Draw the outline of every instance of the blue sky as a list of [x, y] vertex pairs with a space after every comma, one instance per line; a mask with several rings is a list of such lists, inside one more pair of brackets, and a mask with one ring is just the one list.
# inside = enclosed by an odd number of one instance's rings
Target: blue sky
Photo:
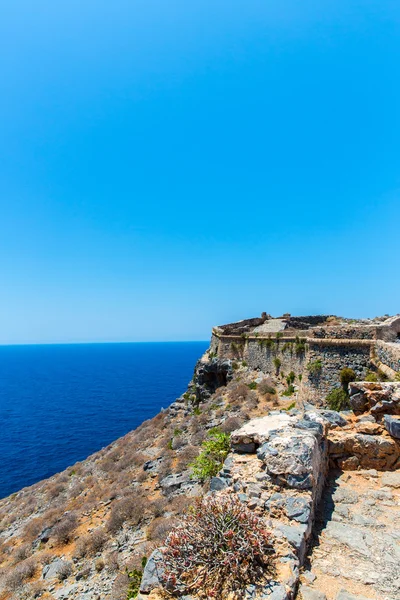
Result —
[[400, 312], [399, 243], [400, 203], [400, 9], [398, 1], [376, 0], [295, 0], [245, 1], [75, 0], [13, 0], [0, 8], [0, 58], [2, 89], [0, 104], [0, 343], [207, 339], [212, 325], [267, 312], [278, 314], [334, 313], [355, 317]]

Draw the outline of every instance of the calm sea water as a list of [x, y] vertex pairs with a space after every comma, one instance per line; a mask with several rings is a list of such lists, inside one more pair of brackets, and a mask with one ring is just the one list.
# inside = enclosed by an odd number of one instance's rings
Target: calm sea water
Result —
[[86, 457], [138, 426], [141, 422], [157, 414], [162, 407], [166, 407], [184, 392], [192, 376], [195, 363], [208, 346], [208, 342], [190, 342], [186, 343], [154, 343], [0, 346], [0, 498], [49, 476]]

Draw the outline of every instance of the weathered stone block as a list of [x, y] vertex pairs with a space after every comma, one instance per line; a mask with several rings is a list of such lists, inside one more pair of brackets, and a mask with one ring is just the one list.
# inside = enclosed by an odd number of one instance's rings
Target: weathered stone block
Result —
[[220, 491], [224, 489], [228, 486], [226, 479], [219, 477], [212, 477], [210, 483], [210, 491]]
[[160, 577], [162, 576], [163, 570], [161, 564], [162, 554], [159, 550], [155, 550], [150, 556], [149, 560], [148, 560], [144, 570], [140, 586], [140, 592], [145, 594], [149, 594], [152, 590], [160, 586]]
[[397, 419], [389, 415], [385, 415], [384, 418], [384, 424], [387, 430], [391, 436], [397, 439], [400, 439], [400, 419]]
[[303, 600], [326, 600], [326, 596], [324, 593], [303, 584], [302, 583], [299, 590]]

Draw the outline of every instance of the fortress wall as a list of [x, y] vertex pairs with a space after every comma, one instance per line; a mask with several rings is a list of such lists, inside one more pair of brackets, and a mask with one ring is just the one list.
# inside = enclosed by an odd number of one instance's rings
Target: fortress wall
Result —
[[[313, 402], [317, 404], [321, 404], [327, 394], [336, 387], [340, 387], [340, 371], [347, 367], [353, 369], [358, 379], [362, 380], [365, 376], [370, 366], [370, 362], [371, 344], [353, 341], [346, 342], [345, 340], [325, 340], [321, 344], [316, 340], [312, 343], [309, 339], [307, 355], [307, 362], [303, 373], [303, 377], [299, 397], [301, 400]], [[321, 360], [322, 366], [321, 371], [317, 374], [312, 375], [308, 369], [307, 365], [317, 360]]]
[[297, 376], [303, 372], [305, 363], [305, 351], [296, 355], [294, 344], [290, 342], [286, 342], [282, 339], [278, 343], [275, 341], [269, 346], [262, 344], [260, 340], [249, 340], [245, 347], [244, 356], [249, 365], [266, 373], [273, 375], [277, 374], [277, 368], [274, 362], [275, 358], [281, 361], [280, 371], [286, 375], [292, 370]]
[[240, 361], [245, 360], [250, 367], [260, 370], [267, 374], [275, 375], [276, 371], [276, 367], [274, 363], [274, 358], [279, 358], [281, 365], [280, 369], [286, 374], [293, 370], [297, 375], [303, 372], [305, 357], [305, 352], [296, 355], [294, 337], [281, 337], [278, 343], [275, 338], [271, 337], [271, 341], [268, 341], [264, 338], [259, 338], [253, 337], [249, 339], [244, 339], [239, 336], [217, 336], [213, 334], [210, 347], [212, 352], [217, 352], [219, 358], [224, 359], [228, 359]]
[[376, 343], [375, 350], [376, 356], [378, 360], [396, 372], [400, 372], [400, 344], [387, 343], [379, 340]]
[[352, 326], [350, 325], [345, 327], [316, 327], [312, 329], [313, 337], [318, 338], [341, 339], [375, 339], [377, 328], [375, 325]]
[[[302, 381], [300, 386], [299, 399], [321, 405], [329, 392], [336, 387], [340, 387], [340, 371], [346, 367], [353, 369], [358, 379], [362, 381], [371, 365], [371, 347], [375, 346], [376, 342], [370, 339], [306, 338], [305, 351], [300, 353], [296, 353], [296, 344], [294, 338], [285, 336], [279, 339], [278, 343], [274, 337], [271, 342], [258, 338], [243, 339], [239, 336], [219, 336], [213, 335], [211, 346], [213, 352], [217, 352], [219, 358], [237, 361], [245, 360], [250, 367], [274, 376], [278, 372], [273, 360], [277, 358], [281, 361], [280, 371], [287, 375], [291, 370], [297, 375], [296, 384], [300, 383], [297, 376], [302, 375]], [[320, 360], [322, 364], [320, 372], [316, 374], [311, 374], [307, 367], [311, 363]]]

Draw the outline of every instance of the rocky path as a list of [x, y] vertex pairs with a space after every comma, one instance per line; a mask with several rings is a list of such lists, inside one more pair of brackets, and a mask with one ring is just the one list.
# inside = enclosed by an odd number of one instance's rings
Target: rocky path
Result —
[[313, 543], [309, 553], [307, 568], [303, 574], [298, 598], [305, 600], [400, 600], [400, 471], [383, 473], [373, 470], [333, 473], [326, 487], [317, 518]]

